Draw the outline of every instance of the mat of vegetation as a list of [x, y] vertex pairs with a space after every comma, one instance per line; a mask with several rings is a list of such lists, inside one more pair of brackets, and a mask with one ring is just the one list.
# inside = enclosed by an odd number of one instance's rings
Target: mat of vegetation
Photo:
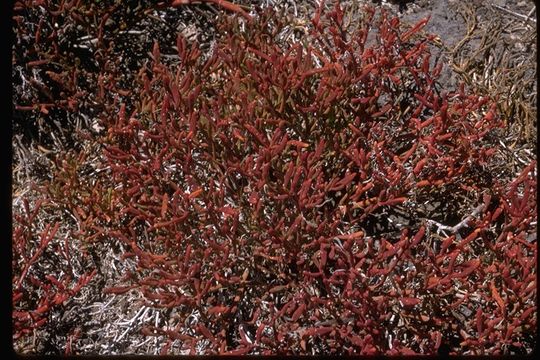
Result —
[[23, 354], [388, 354], [529, 354], [536, 346], [537, 207], [536, 132], [536, 32], [533, 2], [489, 4], [438, 0], [383, 2], [357, 1], [149, 1], [19, 0], [14, 4], [13, 87], [13, 125], [12, 328], [14, 351]]

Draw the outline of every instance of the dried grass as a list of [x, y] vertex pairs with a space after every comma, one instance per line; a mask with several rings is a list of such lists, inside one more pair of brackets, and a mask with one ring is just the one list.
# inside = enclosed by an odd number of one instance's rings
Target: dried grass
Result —
[[530, 18], [536, 10], [534, 3], [531, 3], [531, 8], [526, 15], [517, 13], [509, 10], [495, 5], [477, 5], [467, 2], [457, 2], [454, 6], [467, 24], [467, 35], [452, 49], [447, 49], [453, 69], [466, 84], [481, 94], [497, 98], [500, 112], [509, 125], [509, 131], [506, 135], [514, 142], [525, 143], [534, 148], [536, 141], [537, 92], [536, 75], [536, 42], [537, 36], [535, 23]]

